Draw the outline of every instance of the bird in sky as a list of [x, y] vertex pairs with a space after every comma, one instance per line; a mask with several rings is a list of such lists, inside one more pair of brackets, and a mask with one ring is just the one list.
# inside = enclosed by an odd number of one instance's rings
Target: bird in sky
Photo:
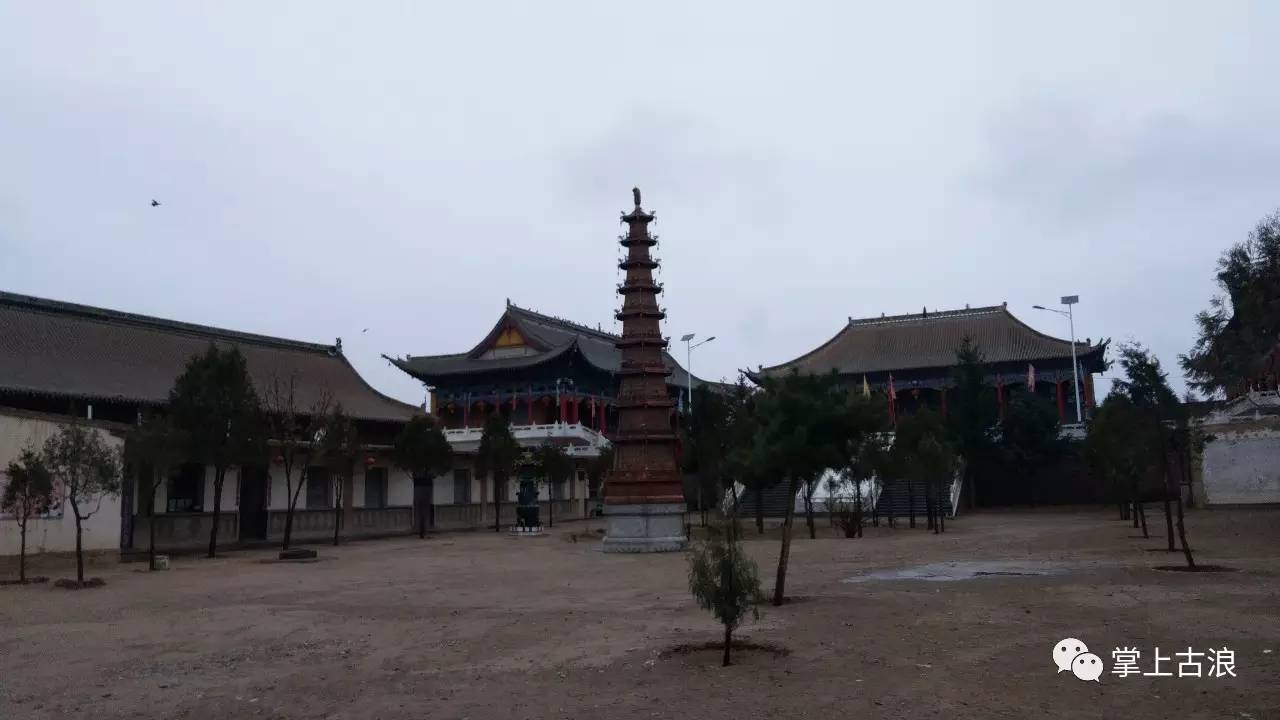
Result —
[[151, 206], [154, 207], [160, 206], [161, 204], [160, 202], [152, 198], [151, 202]]

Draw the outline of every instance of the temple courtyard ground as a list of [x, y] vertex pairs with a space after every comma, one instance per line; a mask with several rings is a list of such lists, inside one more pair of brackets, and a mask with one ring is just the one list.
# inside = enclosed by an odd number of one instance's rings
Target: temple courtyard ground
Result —
[[[1107, 509], [1085, 511], [985, 513], [958, 518], [941, 537], [919, 530], [872, 528], [861, 541], [825, 536], [811, 542], [799, 526], [787, 586], [794, 601], [743, 626], [742, 638], [789, 652], [742, 652], [737, 665], [721, 669], [717, 650], [669, 651], [719, 638], [718, 625], [689, 599], [683, 555], [623, 556], [599, 553], [599, 543], [568, 536], [590, 531], [586, 523], [559, 524], [549, 537], [521, 540], [483, 531], [321, 548], [323, 560], [310, 564], [270, 564], [268, 551], [239, 552], [217, 560], [177, 559], [170, 572], [148, 573], [136, 565], [95, 564], [107, 586], [74, 592], [50, 587], [0, 587], [0, 718], [493, 718], [1072, 718], [1269, 718], [1280, 714], [1280, 511], [1199, 511], [1189, 515], [1189, 532], [1201, 562], [1231, 566], [1237, 572], [1189, 574], [1154, 570], [1182, 559], [1162, 551], [1161, 518], [1152, 515], [1153, 538], [1145, 541]], [[1140, 672], [1152, 672], [1153, 654], [1231, 648], [1237, 677], [1177, 677], [1179, 657], [1161, 664], [1174, 677], [1104, 675], [1095, 683], [1057, 672], [1050, 651], [1064, 636], [1083, 640], [1110, 667], [1116, 646], [1138, 647]], [[749, 531], [749, 549], [771, 586], [777, 551], [776, 539]]]

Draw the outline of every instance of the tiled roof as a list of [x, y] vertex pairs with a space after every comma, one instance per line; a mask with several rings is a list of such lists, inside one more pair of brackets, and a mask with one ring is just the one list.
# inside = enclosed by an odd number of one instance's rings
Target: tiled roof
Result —
[[[851, 319], [835, 336], [819, 347], [791, 361], [761, 369], [756, 375], [774, 375], [796, 369], [802, 372], [821, 374], [835, 370], [842, 374], [857, 374], [928, 368], [947, 368], [955, 364], [957, 350], [967, 336], [984, 353], [987, 363], [1040, 361], [1066, 358], [1070, 368], [1071, 343], [1036, 331], [1012, 315], [1004, 305], [863, 319]], [[1106, 343], [1094, 345], [1076, 342], [1076, 352], [1089, 365], [1100, 361]]]
[[[620, 339], [618, 335], [560, 318], [549, 316], [510, 304], [487, 337], [467, 353], [387, 359], [407, 373], [429, 383], [442, 378], [484, 372], [522, 369], [543, 364], [570, 352], [578, 352], [593, 366], [613, 374], [621, 368], [621, 354], [614, 344]], [[500, 329], [513, 324], [537, 351], [531, 355], [501, 358], [480, 358]], [[664, 362], [673, 373], [668, 382], [684, 386], [685, 371], [669, 353], [664, 352]], [[695, 387], [704, 384], [717, 385], [693, 376], [692, 381]]]
[[245, 356], [250, 374], [261, 392], [275, 377], [296, 376], [299, 407], [308, 409], [325, 389], [353, 417], [370, 420], [404, 421], [422, 410], [379, 393], [362, 379], [336, 346], [294, 341], [162, 319], [58, 301], [0, 292], [0, 391], [155, 404], [165, 403], [174, 381], [192, 356], [204, 352], [210, 343], [238, 347]]

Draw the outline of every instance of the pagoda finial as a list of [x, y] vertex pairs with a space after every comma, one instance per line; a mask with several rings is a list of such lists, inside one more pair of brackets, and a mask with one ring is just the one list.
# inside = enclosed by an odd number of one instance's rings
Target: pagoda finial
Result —
[[633, 187], [632, 191], [633, 195], [634, 202], [635, 208], [639, 209], [641, 206], [641, 193], [639, 187]]

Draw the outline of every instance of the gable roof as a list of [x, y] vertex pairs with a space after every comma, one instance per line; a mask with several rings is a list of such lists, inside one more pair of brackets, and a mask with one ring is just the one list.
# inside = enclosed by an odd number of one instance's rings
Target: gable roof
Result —
[[[841, 374], [860, 374], [931, 368], [947, 368], [955, 365], [957, 350], [967, 336], [982, 351], [988, 363], [1041, 361], [1066, 358], [1070, 368], [1071, 342], [1040, 333], [1013, 316], [1004, 304], [977, 308], [850, 320], [835, 336], [815, 349], [790, 361], [761, 369], [751, 375], [764, 376], [777, 375], [795, 369], [803, 373], [823, 374], [835, 370]], [[1107, 342], [1096, 344], [1076, 343], [1076, 354], [1087, 367], [1100, 362]]]
[[[428, 384], [434, 384], [439, 380], [483, 372], [517, 370], [541, 365], [569, 353], [577, 353], [591, 365], [605, 372], [615, 373], [621, 368], [621, 353], [614, 344], [621, 339], [618, 335], [560, 318], [546, 315], [508, 303], [504, 312], [483, 340], [466, 353], [400, 358], [385, 357], [395, 366]], [[507, 327], [515, 327], [525, 339], [533, 353], [527, 355], [500, 357], [482, 357]], [[669, 383], [684, 386], [685, 369], [668, 353], [663, 351], [664, 363], [674, 374], [667, 379]], [[702, 385], [718, 385], [693, 376], [692, 383], [695, 387]]]
[[299, 406], [309, 408], [326, 389], [351, 417], [369, 420], [405, 421], [422, 410], [384, 395], [369, 386], [341, 353], [340, 347], [252, 334], [0, 291], [0, 391], [160, 405], [167, 402], [169, 390], [191, 356], [204, 352], [211, 342], [223, 347], [237, 346], [245, 357], [251, 377], [261, 393], [274, 377], [296, 376]]

